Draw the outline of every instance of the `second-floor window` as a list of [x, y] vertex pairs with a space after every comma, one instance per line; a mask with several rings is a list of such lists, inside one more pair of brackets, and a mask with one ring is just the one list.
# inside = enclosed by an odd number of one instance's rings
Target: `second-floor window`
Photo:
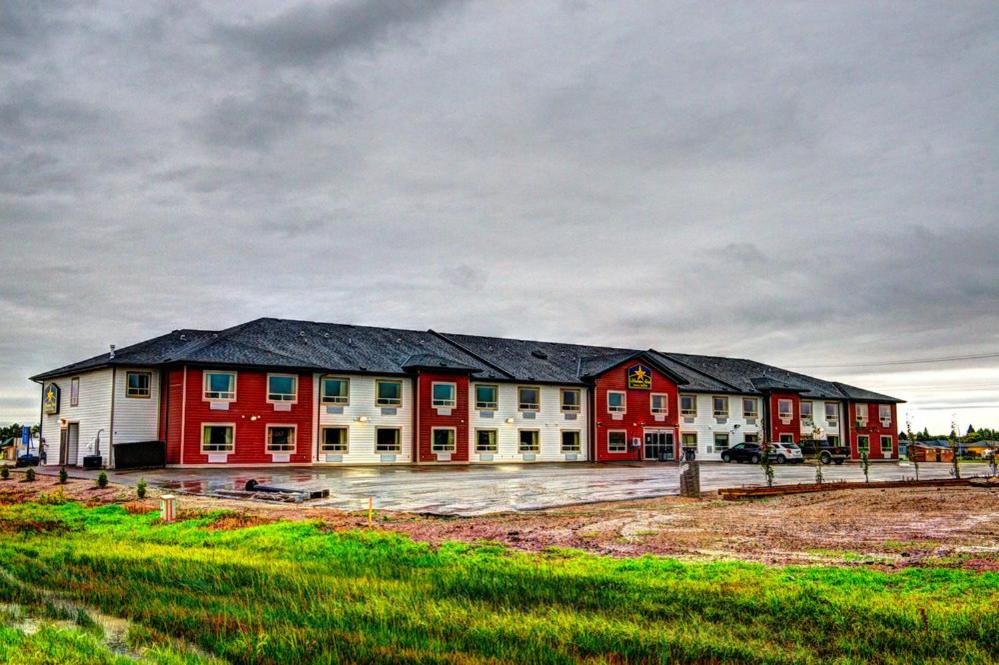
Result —
[[440, 408], [453, 408], [456, 404], [456, 384], [452, 383], [432, 383], [432, 406]]
[[475, 384], [475, 408], [479, 410], [495, 410], [498, 406], [498, 386], [489, 384]]
[[800, 417], [802, 421], [811, 421], [813, 417], [813, 403], [810, 401], [802, 401], [800, 404]]
[[376, 405], [386, 407], [401, 406], [402, 381], [386, 380], [378, 380], [376, 383]]
[[825, 417], [827, 422], [835, 423], [839, 417], [839, 411], [838, 404], [834, 403], [827, 402], [825, 405]]
[[272, 402], [293, 402], [297, 401], [297, 377], [293, 375], [273, 374], [269, 374], [267, 378], [267, 384], [268, 388], [267, 397], [267, 401]]
[[577, 389], [561, 389], [561, 411], [564, 413], [577, 413], [580, 411], [581, 399], [581, 392]]
[[151, 394], [151, 373], [147, 372], [126, 372], [126, 397], [133, 398], [149, 398]]
[[350, 382], [348, 378], [338, 377], [327, 377], [322, 380], [321, 389], [321, 403], [327, 405], [337, 405], [341, 406], [349, 404], [349, 400]]
[[782, 420], [790, 421], [793, 417], [793, 402], [789, 399], [778, 399], [778, 417]]
[[754, 398], [743, 398], [743, 417], [748, 419], [751, 418], [757, 418], [759, 415], [759, 406], [758, 401]]
[[891, 409], [890, 405], [879, 405], [879, 419], [882, 425], [883, 426], [887, 427], [891, 425]]
[[868, 418], [868, 404], [857, 404], [855, 408], [856, 412], [856, 419], [859, 426], [866, 426]]
[[71, 379], [70, 392], [70, 406], [75, 407], [79, 405], [79, 401], [80, 377], [75, 377]]
[[657, 415], [667, 415], [669, 411], [668, 404], [669, 404], [668, 395], [660, 393], [654, 393], [650, 395], [650, 409], [652, 414]]
[[696, 417], [697, 413], [696, 397], [693, 395], [680, 395], [681, 414], [684, 416], [689, 417]]
[[727, 418], [729, 414], [729, 401], [727, 397], [721, 396], [713, 396], [713, 414], [715, 418]]
[[520, 386], [518, 389], [518, 410], [523, 411], [538, 411], [540, 408], [540, 388], [536, 387]]
[[236, 374], [232, 372], [206, 371], [204, 375], [204, 399], [216, 401], [234, 401], [236, 394]]
[[626, 404], [625, 400], [626, 394], [622, 391], [607, 391], [607, 410], [611, 413], [626, 413]]

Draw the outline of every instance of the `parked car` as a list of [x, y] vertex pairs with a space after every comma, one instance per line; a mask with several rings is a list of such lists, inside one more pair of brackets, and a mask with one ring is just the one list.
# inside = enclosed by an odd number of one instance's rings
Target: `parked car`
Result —
[[732, 461], [741, 462], [759, 463], [762, 454], [760, 444], [756, 443], [739, 443], [725, 450], [721, 454], [722, 461], [727, 463]]
[[849, 456], [849, 449], [847, 446], [835, 445], [830, 444], [827, 440], [809, 439], [803, 439], [798, 444], [804, 459], [816, 459], [823, 464], [827, 464], [834, 463], [840, 466]]
[[770, 445], [769, 455], [772, 460], [779, 464], [792, 463], [804, 463], [804, 457], [801, 449], [794, 443], [777, 442]]

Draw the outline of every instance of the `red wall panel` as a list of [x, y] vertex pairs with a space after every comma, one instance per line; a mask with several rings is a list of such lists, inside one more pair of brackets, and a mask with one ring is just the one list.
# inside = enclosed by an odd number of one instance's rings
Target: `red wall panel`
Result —
[[[418, 462], [433, 462], [438, 460], [432, 449], [432, 429], [436, 427], [453, 427], [456, 433], [455, 450], [451, 457], [452, 462], [467, 462], [469, 458], [469, 432], [468, 428], [469, 410], [469, 381], [467, 375], [440, 373], [420, 373], [417, 377], [417, 414], [418, 424], [417, 438]], [[432, 405], [432, 386], [434, 382], [456, 383], [456, 404], [449, 415], [440, 415]]]
[[[794, 393], [772, 393], [770, 396], [770, 412], [769, 417], [771, 429], [771, 442], [779, 442], [781, 434], [792, 434], [795, 442], [801, 441], [800, 412], [800, 399], [798, 395]], [[792, 418], [788, 424], [783, 423], [778, 416], [778, 400], [788, 399], [792, 401]]]
[[[678, 449], [678, 414], [679, 402], [677, 386], [672, 380], [657, 371], [646, 362], [632, 359], [609, 370], [596, 379], [594, 386], [595, 406], [593, 413], [595, 420], [595, 448], [597, 461], [637, 461], [642, 459], [643, 447], [631, 448], [631, 439], [636, 436], [644, 443], [644, 429], [667, 429], [673, 432], [675, 457]], [[627, 388], [627, 370], [637, 363], [651, 369], [652, 383], [650, 390]], [[607, 408], [607, 392], [613, 390], [626, 392], [626, 410], [621, 420], [615, 420]], [[608, 451], [608, 430], [627, 430], [628, 449], [620, 454]], [[664, 421], [657, 421], [651, 411], [651, 393], [666, 393], [669, 412]]]
[[167, 459], [167, 464], [180, 464], [180, 448], [182, 424], [183, 374], [183, 370], [172, 370], [168, 373], [166, 397], [161, 396], [161, 438], [166, 441]]
[[[895, 404], [891, 404], [891, 420], [887, 426], [882, 425], [879, 415], [879, 404], [874, 402], [868, 403], [868, 414], [867, 425], [863, 427], [857, 427], [857, 402], [849, 402], [848, 407], [848, 412], [850, 432], [850, 450], [852, 459], [860, 459], [859, 436], [864, 435], [869, 436], [869, 459], [895, 459], [898, 455], [898, 433], [897, 410]], [[883, 435], [892, 437], [892, 449], [890, 453], [882, 453], [880, 440]]]

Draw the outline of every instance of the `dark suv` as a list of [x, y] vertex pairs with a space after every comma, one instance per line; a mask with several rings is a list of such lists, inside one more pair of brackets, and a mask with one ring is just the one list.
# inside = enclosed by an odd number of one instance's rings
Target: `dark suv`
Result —
[[737, 444], [728, 449], [722, 451], [721, 456], [722, 461], [727, 463], [732, 461], [741, 462], [759, 463], [762, 454], [760, 444], [751, 442]]
[[830, 444], [827, 440], [806, 439], [799, 441], [798, 445], [805, 459], [816, 459], [823, 464], [827, 464], [834, 463], [840, 466], [849, 456], [849, 449], [847, 446], [835, 445]]

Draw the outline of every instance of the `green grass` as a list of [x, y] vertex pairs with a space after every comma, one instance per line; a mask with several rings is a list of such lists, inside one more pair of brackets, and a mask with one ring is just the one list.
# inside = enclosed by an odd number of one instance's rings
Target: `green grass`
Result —
[[[687, 563], [652, 557], [613, 559], [557, 549], [538, 555], [512, 552], [494, 543], [429, 545], [381, 532], [328, 533], [312, 523], [279, 523], [232, 531], [208, 530], [215, 516], [168, 525], [157, 524], [155, 515], [131, 515], [115, 506], [87, 509], [71, 504], [0, 506], [0, 557], [11, 574], [28, 582], [30, 590], [0, 578], [0, 600], [36, 608], [44, 589], [111, 615], [130, 619], [146, 644], [165, 644], [166, 638], [180, 638], [232, 663], [380, 662], [435, 663], [711, 662], [726, 663], [992, 663], [999, 659], [999, 575], [947, 569], [912, 569], [891, 573], [855, 568], [815, 567], [771, 567], [737, 562]], [[41, 643], [82, 650], [100, 647], [99, 639], [84, 631], [27, 636], [7, 628], [0, 635], [0, 662], [20, 648], [37, 648]], [[163, 649], [146, 657], [180, 658]], [[91, 657], [64, 662], [117, 662]]]

